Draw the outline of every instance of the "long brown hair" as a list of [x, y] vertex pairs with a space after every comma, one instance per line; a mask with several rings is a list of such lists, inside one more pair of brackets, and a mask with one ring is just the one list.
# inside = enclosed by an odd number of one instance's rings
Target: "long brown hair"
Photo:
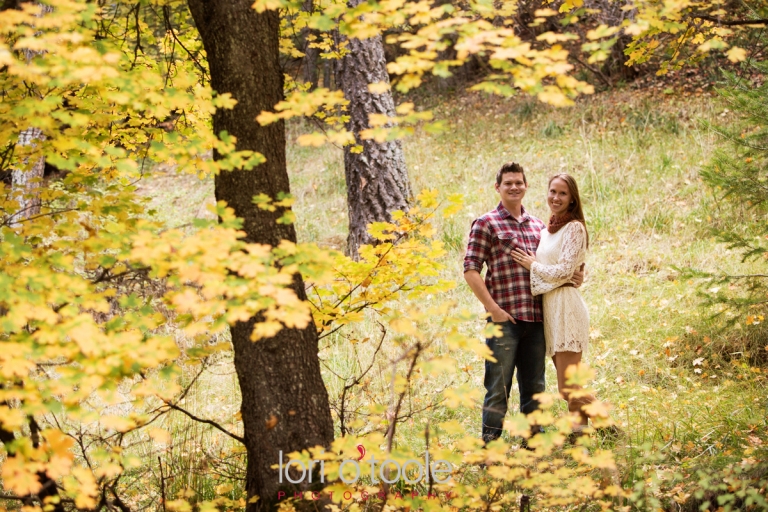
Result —
[[577, 184], [574, 178], [570, 175], [566, 173], [561, 173], [550, 177], [548, 184], [548, 189], [554, 179], [559, 179], [565, 182], [569, 190], [572, 200], [571, 205], [570, 203], [567, 210], [574, 219], [582, 223], [586, 232], [587, 242], [587, 247], [589, 247], [589, 236], [582, 208], [582, 204]]

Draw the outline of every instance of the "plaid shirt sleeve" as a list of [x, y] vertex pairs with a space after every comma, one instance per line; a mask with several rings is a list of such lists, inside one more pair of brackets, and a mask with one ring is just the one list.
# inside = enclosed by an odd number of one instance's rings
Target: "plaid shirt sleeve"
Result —
[[492, 236], [487, 222], [484, 219], [480, 218], [474, 221], [471, 227], [467, 251], [464, 260], [464, 273], [470, 270], [474, 270], [481, 272], [483, 265], [488, 259], [492, 245]]

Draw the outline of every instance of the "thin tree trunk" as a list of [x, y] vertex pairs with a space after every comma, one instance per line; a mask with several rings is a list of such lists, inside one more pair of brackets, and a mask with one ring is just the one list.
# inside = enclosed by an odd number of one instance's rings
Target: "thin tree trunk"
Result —
[[334, 61], [327, 59], [323, 59], [323, 87], [324, 87], [330, 90], [335, 90], [336, 88], [332, 82], [333, 71]]
[[[247, 241], [276, 245], [282, 240], [296, 241], [295, 227], [274, 222], [283, 212], [268, 212], [255, 207], [251, 199], [260, 192], [274, 197], [280, 192], [289, 192], [289, 184], [286, 166], [284, 125], [281, 121], [262, 128], [254, 119], [261, 111], [270, 110], [283, 98], [283, 73], [278, 61], [279, 13], [274, 10], [259, 14], [251, 8], [252, 0], [234, 0], [223, 2], [212, 0], [189, 0], [189, 6], [205, 47], [210, 68], [212, 88], [219, 93], [230, 93], [238, 102], [233, 110], [217, 110], [213, 117], [213, 127], [216, 134], [224, 130], [237, 137], [237, 149], [258, 151], [266, 157], [267, 162], [250, 171], [221, 172], [215, 179], [215, 199], [226, 201], [244, 221]], [[283, 329], [273, 338], [250, 342], [250, 333], [256, 318], [248, 322], [235, 324], [231, 330], [235, 356], [235, 366], [242, 393], [241, 409], [247, 453], [246, 488], [249, 498], [259, 496], [259, 500], [248, 505], [248, 512], [273, 509], [278, 491], [289, 484], [279, 484], [280, 477], [273, 465], [277, 465], [279, 450], [284, 454], [318, 445], [328, 446], [333, 438], [333, 427], [327, 393], [320, 372], [317, 334], [312, 323], [305, 329]], [[303, 282], [297, 275], [293, 288], [299, 297], [305, 298]]]
[[[349, 146], [345, 148], [344, 155], [349, 221], [349, 233], [347, 243], [347, 254], [357, 259], [359, 246], [373, 242], [366, 228], [372, 222], [390, 221], [392, 210], [407, 208], [411, 194], [401, 140], [379, 143], [373, 140], [361, 140], [360, 133], [369, 127], [369, 114], [395, 115], [394, 101], [389, 91], [379, 94], [371, 93], [368, 88], [370, 83], [389, 82], [381, 36], [377, 36], [366, 40], [354, 39], [349, 40], [349, 52], [337, 65], [337, 81], [349, 101], [348, 110], [350, 118], [348, 128], [354, 135], [357, 143], [363, 147], [362, 153], [354, 153]], [[358, 5], [362, 0], [349, 0], [350, 8]]]
[[19, 207], [12, 221], [18, 222], [39, 214], [41, 206], [39, 191], [44, 173], [45, 159], [39, 146], [45, 138], [41, 130], [34, 128], [29, 128], [20, 133], [16, 152], [22, 152], [24, 147], [32, 150], [29, 156], [22, 157], [19, 167], [12, 170], [12, 190]]
[[[303, 81], [310, 84], [310, 90], [315, 90], [318, 86], [319, 77], [318, 68], [320, 49], [311, 47], [312, 39], [316, 38], [320, 35], [318, 30], [306, 27], [302, 31], [302, 39], [304, 46], [303, 52], [304, 56], [302, 63]], [[312, 13], [314, 9], [313, 0], [305, 0], [302, 9], [308, 13]]]
[[[35, 128], [27, 128], [20, 133], [17, 145], [16, 153], [20, 154], [19, 166], [12, 169], [12, 189], [14, 197], [18, 201], [19, 207], [13, 218], [13, 222], [19, 222], [39, 214], [41, 206], [40, 193], [39, 189], [44, 175], [45, 161], [41, 147], [41, 143], [46, 139], [41, 129]], [[11, 9], [18, 9], [23, 2], [5, 0], [2, 6], [2, 10]], [[24, 50], [23, 54], [27, 63], [43, 52]], [[43, 16], [53, 11], [53, 6], [43, 4], [39, 16]], [[36, 2], [28, 2], [40, 4]]]

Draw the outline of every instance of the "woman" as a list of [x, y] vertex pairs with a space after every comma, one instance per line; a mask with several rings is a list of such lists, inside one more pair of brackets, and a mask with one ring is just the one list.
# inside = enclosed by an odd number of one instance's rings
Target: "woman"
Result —
[[577, 185], [573, 177], [564, 173], [553, 177], [549, 180], [547, 201], [552, 214], [547, 229], [541, 231], [541, 240], [535, 256], [516, 249], [512, 258], [530, 271], [532, 295], [543, 295], [544, 327], [547, 354], [552, 357], [557, 371], [558, 390], [567, 401], [569, 411], [579, 415], [581, 423], [573, 429], [577, 436], [588, 423], [588, 415], [581, 409], [594, 399], [590, 396], [584, 396], [574, 392], [580, 387], [572, 385], [566, 387], [566, 370], [569, 366], [579, 364], [588, 347], [589, 333], [589, 313], [580, 293], [570, 282], [572, 274], [583, 265], [588, 245], [588, 235]]

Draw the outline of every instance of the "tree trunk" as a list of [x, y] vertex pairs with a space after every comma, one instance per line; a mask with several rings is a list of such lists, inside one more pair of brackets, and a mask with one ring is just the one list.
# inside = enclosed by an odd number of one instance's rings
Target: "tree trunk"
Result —
[[13, 194], [18, 202], [19, 207], [13, 218], [14, 224], [39, 214], [41, 206], [39, 190], [44, 173], [45, 159], [39, 147], [45, 138], [41, 130], [34, 128], [29, 128], [20, 133], [17, 145], [17, 151], [25, 149], [31, 149], [31, 154], [20, 159], [20, 167], [12, 169], [12, 186]]
[[[214, 132], [218, 134], [224, 130], [237, 137], [237, 150], [256, 150], [266, 157], [267, 162], [250, 171], [222, 171], [215, 179], [215, 199], [226, 201], [244, 221], [246, 241], [277, 245], [282, 239], [296, 241], [295, 227], [274, 222], [283, 212], [269, 212], [256, 208], [252, 202], [252, 197], [262, 192], [272, 197], [289, 190], [285, 151], [285, 130], [282, 121], [262, 128], [254, 119], [261, 111], [270, 110], [283, 98], [283, 73], [278, 61], [279, 13], [274, 10], [259, 14], [251, 8], [252, 0], [233, 0], [225, 2], [210, 0], [189, 0], [189, 7], [202, 38], [210, 69], [212, 88], [219, 93], [231, 93], [238, 103], [233, 110], [218, 109], [213, 117]], [[255, 319], [237, 324], [231, 328], [235, 357], [235, 366], [242, 394], [241, 409], [247, 453], [246, 488], [249, 497], [259, 496], [259, 500], [248, 505], [249, 512], [274, 508], [278, 491], [289, 484], [279, 484], [278, 471], [270, 467], [277, 464], [279, 450], [284, 454], [318, 445], [328, 446], [333, 438], [333, 427], [327, 393], [320, 372], [317, 334], [312, 323], [305, 329], [283, 329], [273, 338], [252, 342], [249, 338]], [[297, 275], [293, 288], [299, 297], [305, 298], [303, 282]]]
[[336, 88], [332, 81], [334, 62], [336, 62], [329, 59], [323, 59], [323, 87], [324, 87], [330, 90], [335, 90]]
[[[305, 27], [302, 31], [302, 39], [304, 47], [303, 51], [304, 55], [302, 62], [303, 81], [310, 84], [310, 90], [315, 90], [318, 86], [319, 76], [318, 69], [320, 50], [319, 48], [310, 47], [311, 42], [309, 39], [318, 38], [320, 34], [318, 30]], [[310, 14], [314, 11], [314, 4], [313, 0], [305, 0], [302, 9]]]
[[[40, 188], [44, 174], [45, 164], [45, 158], [42, 151], [41, 144], [45, 139], [43, 132], [37, 128], [27, 128], [20, 133], [16, 151], [20, 153], [29, 153], [18, 158], [20, 166], [12, 169], [12, 186], [13, 194], [19, 204], [19, 208], [12, 218], [14, 223], [24, 220], [39, 214], [41, 209]], [[1, 10], [14, 9], [19, 9], [22, 2], [18, 0], [4, 0]], [[28, 64], [36, 56], [43, 52], [24, 50], [23, 54]], [[53, 11], [53, 7], [49, 5], [43, 5], [39, 16], [43, 16]], [[36, 2], [28, 2], [40, 5]]]
[[[377, 36], [366, 40], [354, 39], [349, 40], [349, 53], [338, 63], [337, 82], [350, 102], [348, 109], [350, 120], [347, 127], [354, 135], [357, 143], [363, 147], [362, 153], [353, 153], [348, 145], [345, 149], [344, 155], [349, 221], [349, 232], [347, 244], [347, 254], [357, 259], [359, 246], [374, 242], [366, 230], [369, 223], [380, 221], [390, 221], [392, 210], [407, 208], [411, 194], [401, 140], [381, 143], [371, 140], [360, 140], [360, 131], [369, 128], [368, 118], [369, 114], [395, 115], [394, 101], [390, 92], [375, 94], [369, 92], [368, 84], [389, 81], [381, 36]], [[362, 0], [349, 0], [349, 6], [354, 7]]]

